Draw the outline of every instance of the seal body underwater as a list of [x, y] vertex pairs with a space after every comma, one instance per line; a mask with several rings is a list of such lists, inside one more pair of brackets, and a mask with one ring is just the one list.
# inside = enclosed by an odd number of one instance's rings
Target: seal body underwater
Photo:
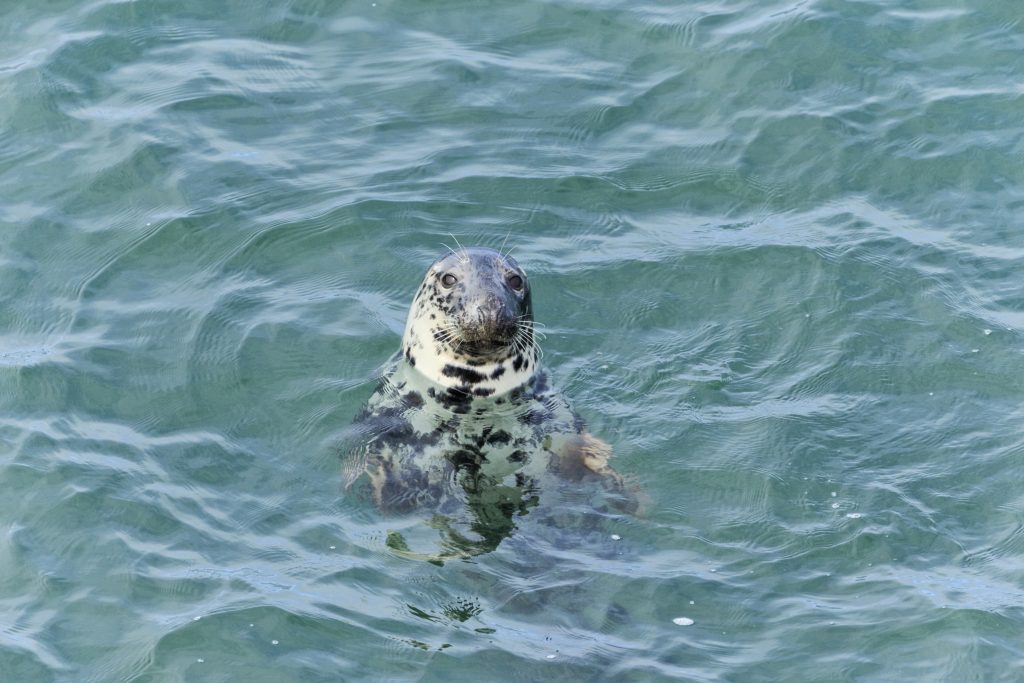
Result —
[[547, 372], [540, 366], [528, 276], [513, 258], [488, 248], [475, 247], [456, 250], [435, 262], [428, 270], [412, 302], [397, 361], [354, 422], [365, 443], [348, 464], [348, 487], [365, 474], [375, 503], [381, 510], [399, 512], [427, 509], [444, 519], [458, 519], [470, 513], [468, 524], [480, 551], [494, 548], [514, 527], [514, 518], [538, 503], [545, 480], [594, 481], [619, 498], [627, 497], [622, 478], [609, 466], [610, 447], [589, 433], [566, 399], [550, 385]]

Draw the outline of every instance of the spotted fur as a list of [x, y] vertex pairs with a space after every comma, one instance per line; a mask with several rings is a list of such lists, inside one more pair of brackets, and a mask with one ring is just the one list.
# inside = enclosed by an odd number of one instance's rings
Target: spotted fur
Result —
[[536, 343], [530, 287], [525, 271], [510, 257], [487, 248], [469, 248], [448, 254], [430, 266], [411, 306], [398, 360], [355, 421], [366, 442], [349, 464], [349, 485], [366, 473], [375, 503], [384, 510], [401, 511], [424, 508], [447, 515], [469, 514], [468, 527], [491, 548], [514, 527], [513, 518], [538, 502], [543, 478], [553, 474], [572, 481], [592, 477], [611, 490], [622, 492], [622, 479], [608, 466], [609, 446], [587, 434], [583, 423], [560, 393], [551, 388], [546, 372], [539, 365], [540, 351]]

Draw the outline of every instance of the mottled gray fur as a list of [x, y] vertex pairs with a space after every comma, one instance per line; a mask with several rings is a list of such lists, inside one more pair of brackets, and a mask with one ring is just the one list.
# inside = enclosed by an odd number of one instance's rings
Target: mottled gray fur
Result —
[[608, 466], [609, 446], [586, 433], [584, 424], [561, 394], [550, 387], [547, 374], [539, 365], [540, 352], [536, 343], [530, 287], [526, 274], [514, 259], [489, 248], [468, 248], [450, 253], [431, 266], [413, 300], [402, 342], [400, 358], [355, 420], [366, 442], [349, 464], [349, 484], [366, 472], [374, 500], [381, 509], [396, 512], [424, 509], [459, 518], [470, 512], [469, 527], [491, 548], [514, 527], [513, 518], [538, 502], [544, 479], [553, 476], [574, 481], [592, 479], [621, 494], [623, 480]]

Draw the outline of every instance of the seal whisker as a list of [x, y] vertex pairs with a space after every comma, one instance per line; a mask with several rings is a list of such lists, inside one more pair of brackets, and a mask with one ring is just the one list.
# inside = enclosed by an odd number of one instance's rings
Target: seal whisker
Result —
[[539, 347], [536, 347], [534, 340], [529, 339], [530, 333], [521, 331], [526, 328], [519, 328], [513, 340], [512, 346], [514, 354], [518, 355], [529, 356], [530, 350], [540, 351]]
[[538, 340], [542, 340], [546, 338], [547, 334], [538, 328], [539, 323], [537, 323], [531, 319], [525, 318], [521, 318], [516, 321], [517, 329], [522, 330], [527, 330]]
[[447, 327], [438, 328], [434, 334], [434, 339], [442, 343], [448, 343], [458, 338], [458, 330], [452, 326]]
[[442, 242], [442, 246], [446, 247], [451, 253], [453, 255], [457, 257], [459, 256], [455, 249], [454, 249], [447, 244]]
[[455, 242], [459, 249], [459, 253], [460, 261], [463, 264], [469, 263], [469, 255], [459, 242], [453, 233], [449, 233], [449, 234]]
[[498, 250], [499, 254], [506, 258], [511, 255], [511, 246], [509, 252], [507, 253], [504, 252], [504, 248], [509, 236], [510, 236], [511, 230], [506, 232], [505, 237]]
[[535, 340], [542, 341], [546, 339], [547, 335], [537, 330], [531, 330], [531, 333]]

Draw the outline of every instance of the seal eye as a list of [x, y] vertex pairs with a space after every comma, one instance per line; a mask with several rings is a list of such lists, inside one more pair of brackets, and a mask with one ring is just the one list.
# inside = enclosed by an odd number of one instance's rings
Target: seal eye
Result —
[[442, 285], [446, 288], [451, 288], [457, 282], [457, 278], [451, 273], [446, 273], [441, 277], [441, 281]]
[[513, 274], [507, 279], [508, 283], [513, 289], [517, 291], [521, 291], [524, 285], [524, 281], [522, 277], [517, 274]]

